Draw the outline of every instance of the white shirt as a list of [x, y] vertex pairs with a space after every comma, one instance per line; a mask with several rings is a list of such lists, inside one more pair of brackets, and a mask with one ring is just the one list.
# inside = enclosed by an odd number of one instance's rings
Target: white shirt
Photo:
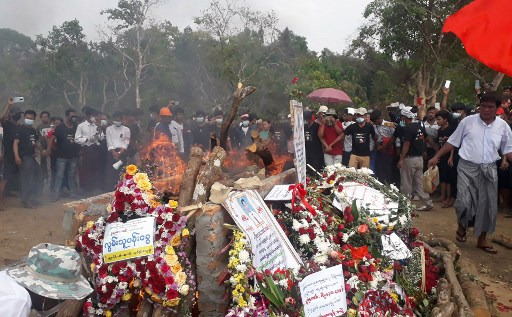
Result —
[[[99, 145], [99, 140], [103, 140], [105, 136], [101, 130], [99, 130], [95, 123], [91, 123], [86, 120], [78, 125], [75, 135], [75, 143], [84, 146], [90, 146], [94, 144]], [[97, 136], [97, 140], [95, 142], [91, 142], [90, 139]]]
[[107, 146], [109, 151], [114, 149], [121, 148], [126, 150], [130, 142], [130, 129], [123, 125], [117, 127], [114, 124], [106, 128], [106, 138]]
[[[349, 136], [345, 135], [344, 142], [344, 151], [347, 152], [351, 152], [352, 150], [352, 137], [350, 134]], [[349, 126], [354, 123], [353, 121], [349, 121], [347, 122], [342, 122], [343, 130], [344, 130]]]
[[425, 121], [424, 122], [424, 126], [428, 136], [430, 136], [434, 139], [436, 139], [438, 135], [438, 131], [440, 127], [438, 126], [436, 121], [434, 120], [433, 124], [430, 124], [427, 120]]
[[390, 138], [393, 136], [395, 130], [393, 127], [385, 125], [390, 123], [390, 122], [383, 120], [381, 125], [374, 125], [374, 127], [377, 137], [377, 141], [380, 142], [378, 143], [383, 142], [383, 137]]
[[177, 145], [178, 150], [180, 153], [184, 153], [183, 131], [183, 126], [176, 122], [173, 119], [169, 125], [169, 128], [171, 132], [172, 142]]
[[493, 163], [499, 159], [498, 150], [501, 150], [503, 154], [512, 153], [512, 131], [505, 121], [498, 117], [493, 122], [488, 125], [482, 121], [479, 114], [475, 114], [467, 117], [462, 120], [453, 134], [449, 137], [448, 142], [454, 146], [460, 148], [459, 152], [459, 156], [465, 160], [469, 161], [476, 164], [489, 164]]
[[32, 304], [30, 295], [26, 289], [14, 281], [11, 277], [7, 275], [5, 271], [1, 271], [0, 274], [0, 316], [19, 317], [24, 317], [29, 316]]

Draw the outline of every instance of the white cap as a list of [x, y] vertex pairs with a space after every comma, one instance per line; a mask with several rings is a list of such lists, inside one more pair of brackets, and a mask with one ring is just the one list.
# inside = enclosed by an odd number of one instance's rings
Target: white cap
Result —
[[328, 107], [324, 105], [323, 105], [321, 106], [320, 106], [318, 111], [316, 112], [319, 113], [326, 113], [328, 111]]
[[347, 108], [347, 113], [353, 115], [355, 114], [355, 109], [350, 107]]
[[359, 107], [356, 111], [357, 114], [361, 115], [365, 115], [367, 113], [367, 109], [362, 107], [360, 109]]
[[410, 119], [413, 119], [415, 116], [414, 112], [413, 114], [409, 109], [402, 109], [401, 111], [401, 115], [406, 117]]
[[0, 316], [29, 316], [32, 304], [30, 296], [28, 292], [25, 288], [21, 286], [17, 283], [3, 271], [0, 274]]

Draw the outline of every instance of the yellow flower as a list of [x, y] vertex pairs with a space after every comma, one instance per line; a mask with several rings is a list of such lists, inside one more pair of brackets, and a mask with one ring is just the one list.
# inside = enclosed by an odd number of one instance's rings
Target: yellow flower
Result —
[[234, 297], [238, 297], [239, 293], [236, 289], [232, 291], [233, 298]]
[[163, 305], [169, 307], [175, 306], [179, 304], [180, 300], [180, 298], [176, 298], [171, 300], [165, 301], [164, 301]]
[[177, 274], [177, 273], [182, 271], [182, 267], [181, 264], [177, 263], [177, 264], [171, 267], [172, 272], [175, 274]]
[[242, 307], [246, 307], [247, 306], [247, 302], [244, 300], [242, 296], [239, 296], [238, 301], [238, 306]]
[[112, 211], [112, 206], [110, 203], [108, 204], [106, 209], [108, 213], [111, 213]]
[[171, 240], [170, 243], [173, 247], [175, 246], [179, 246], [181, 242], [181, 238], [179, 234], [175, 234]]
[[94, 271], [95, 265], [94, 263], [91, 263], [90, 266], [91, 271]]
[[333, 184], [334, 182], [334, 180], [329, 180], [329, 184]]
[[104, 315], [107, 317], [111, 317], [112, 316], [112, 312], [109, 310], [108, 310], [104, 312]]
[[162, 301], [162, 300], [157, 294], [153, 294], [151, 297], [151, 300], [155, 302], [161, 303]]
[[177, 286], [181, 286], [186, 282], [187, 276], [185, 272], [181, 271], [182, 272], [178, 272], [175, 277], [176, 277], [176, 283], [179, 285]]
[[388, 229], [390, 230], [394, 230], [394, 226], [389, 226]]
[[122, 301], [126, 301], [130, 300], [132, 295], [130, 294], [132, 293], [125, 293], [122, 297]]
[[381, 231], [383, 227], [380, 223], [379, 225], [378, 223], [377, 228], [380, 232]]
[[137, 173], [136, 175], [135, 173], [134, 179], [133, 177], [135, 183], [138, 184], [141, 182], [147, 181], [145, 182], [150, 182], [149, 178], [146, 173]]
[[355, 309], [349, 309], [347, 313], [347, 316], [350, 317], [356, 317], [357, 313]]
[[167, 254], [164, 258], [167, 264], [172, 267], [178, 263], [178, 256], [173, 254], [174, 255]]
[[141, 180], [137, 185], [140, 189], [145, 190], [149, 190], [153, 187], [152, 186], [150, 182], [145, 180]]
[[372, 220], [375, 224], [376, 223], [378, 222], [378, 219], [375, 217], [373, 217]]
[[395, 293], [390, 293], [390, 295], [394, 300], [394, 301], [398, 303], [398, 295]]
[[167, 245], [165, 249], [165, 252], [170, 255], [172, 255], [176, 254], [175, 251], [172, 246], [168, 245]]
[[131, 176], [135, 175], [137, 172], [138, 171], [137, 166], [136, 166], [132, 164], [133, 165], [128, 165], [126, 168], [126, 173]]
[[174, 200], [170, 200], [169, 202], [169, 206], [174, 209], [178, 207], [178, 202]]
[[94, 222], [92, 221], [88, 221], [86, 225], [87, 229], [91, 229], [94, 225]]
[[160, 206], [160, 202], [159, 201], [155, 201], [155, 200], [151, 202], [151, 206], [154, 208], [158, 208], [156, 207]]
[[190, 235], [189, 230], [188, 228], [184, 228], [181, 233], [182, 235], [182, 237], [188, 237]]

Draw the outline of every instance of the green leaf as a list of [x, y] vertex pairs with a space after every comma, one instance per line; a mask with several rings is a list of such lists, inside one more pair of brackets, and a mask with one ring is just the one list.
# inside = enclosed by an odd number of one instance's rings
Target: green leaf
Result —
[[357, 208], [356, 200], [354, 199], [352, 203], [352, 214], [354, 218], [354, 222], [357, 222], [359, 218], [359, 212]]
[[276, 307], [280, 307], [279, 308], [283, 306], [285, 302], [284, 300], [285, 298], [281, 291], [279, 289], [275, 284], [272, 278], [266, 276], [266, 280], [268, 285], [272, 292], [276, 297], [278, 301], [279, 305]]
[[422, 302], [425, 307], [428, 307], [429, 303], [428, 299], [424, 299], [423, 302]]

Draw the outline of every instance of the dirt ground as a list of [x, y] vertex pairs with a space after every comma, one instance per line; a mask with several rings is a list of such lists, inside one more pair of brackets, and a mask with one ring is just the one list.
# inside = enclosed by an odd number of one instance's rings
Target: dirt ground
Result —
[[[62, 231], [62, 221], [64, 213], [64, 208], [62, 204], [69, 202], [69, 199], [64, 199], [56, 203], [51, 203], [46, 200], [42, 207], [34, 209], [23, 209], [17, 197], [9, 197], [6, 202], [5, 210], [0, 212], [0, 268], [14, 264], [27, 255], [31, 247], [41, 242], [64, 243], [64, 235]], [[512, 316], [512, 251], [494, 243], [494, 247], [498, 250], [498, 255], [492, 255], [476, 248], [476, 240], [468, 231], [468, 241], [464, 243], [455, 242], [460, 249], [462, 257], [467, 258], [473, 262], [479, 271], [477, 279], [481, 281], [489, 297], [494, 298], [495, 306], [494, 316]], [[455, 241], [455, 233], [456, 229], [455, 212], [453, 208], [441, 209], [437, 203], [434, 210], [420, 213], [420, 216], [414, 219], [414, 223], [421, 232], [426, 235], [432, 234], [436, 237], [442, 237]], [[512, 236], [512, 219], [504, 218], [502, 214], [498, 214], [496, 233]]]

